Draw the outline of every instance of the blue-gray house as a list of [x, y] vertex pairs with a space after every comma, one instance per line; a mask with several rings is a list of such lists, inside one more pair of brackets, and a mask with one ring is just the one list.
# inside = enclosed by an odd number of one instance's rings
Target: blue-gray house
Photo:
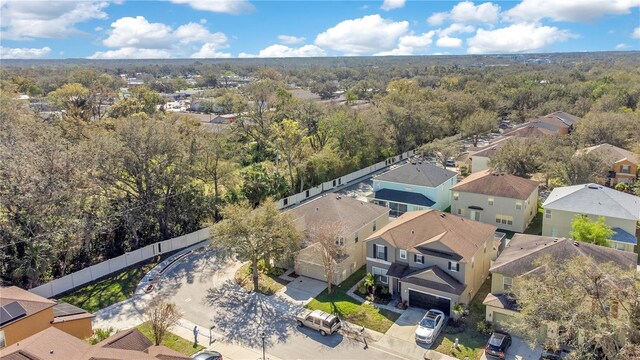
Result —
[[368, 197], [370, 202], [389, 208], [391, 216], [399, 216], [406, 212], [430, 209], [443, 210], [451, 206], [450, 193], [451, 187], [457, 183], [457, 173], [429, 163], [420, 161], [408, 163], [397, 168], [377, 176], [373, 178], [373, 194]]

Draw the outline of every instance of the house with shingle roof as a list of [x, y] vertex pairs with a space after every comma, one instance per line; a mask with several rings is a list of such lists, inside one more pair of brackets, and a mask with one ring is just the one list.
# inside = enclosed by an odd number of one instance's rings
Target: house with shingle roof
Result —
[[593, 154], [600, 158], [608, 168], [606, 175], [601, 179], [602, 184], [608, 186], [614, 186], [618, 183], [625, 183], [632, 184], [638, 180], [640, 159], [640, 155], [625, 149], [605, 143], [602, 144], [577, 150], [576, 154]]
[[492, 322], [498, 329], [513, 317], [518, 315], [518, 306], [510, 294], [513, 285], [517, 278], [526, 275], [544, 272], [544, 265], [540, 265], [537, 261], [547, 256], [556, 261], [570, 260], [577, 257], [591, 258], [596, 264], [613, 263], [626, 270], [635, 269], [638, 259], [638, 254], [604, 247], [586, 243], [579, 243], [565, 237], [555, 237], [520, 234], [516, 234], [491, 266], [491, 291], [486, 297], [483, 302], [486, 307], [486, 320]]
[[[340, 237], [335, 239], [336, 245], [341, 247], [343, 255], [337, 262], [334, 277], [335, 283], [339, 284], [366, 263], [365, 258], [364, 240], [375, 231], [389, 223], [389, 209], [381, 206], [334, 194], [327, 194], [289, 210], [295, 219], [297, 228], [307, 235], [315, 226], [337, 226], [342, 233]], [[321, 256], [321, 245], [306, 237], [294, 261], [294, 267], [296, 274], [326, 281], [326, 275]]]
[[481, 286], [488, 275], [497, 227], [435, 210], [424, 210], [406, 213], [376, 232], [366, 239], [367, 271], [377, 276], [380, 283], [388, 287], [391, 294], [400, 299], [407, 302], [409, 306], [427, 309], [435, 308], [441, 310], [447, 315], [451, 314], [456, 303], [468, 304]]
[[368, 198], [370, 202], [389, 208], [391, 216], [399, 216], [407, 212], [429, 209], [444, 210], [450, 206], [450, 188], [457, 183], [457, 173], [423, 161], [414, 161], [398, 167], [373, 178], [373, 194]]
[[572, 229], [571, 222], [577, 215], [584, 215], [593, 220], [603, 217], [606, 224], [612, 228], [615, 233], [610, 241], [611, 246], [617, 249], [633, 252], [637, 242], [637, 225], [640, 218], [640, 197], [629, 194], [596, 184], [584, 184], [572, 186], [555, 188], [542, 205], [544, 211], [542, 235], [557, 237], [569, 237]]
[[523, 233], [536, 214], [538, 197], [538, 182], [502, 172], [487, 169], [472, 174], [451, 188], [451, 213], [474, 220], [494, 225], [500, 229]]

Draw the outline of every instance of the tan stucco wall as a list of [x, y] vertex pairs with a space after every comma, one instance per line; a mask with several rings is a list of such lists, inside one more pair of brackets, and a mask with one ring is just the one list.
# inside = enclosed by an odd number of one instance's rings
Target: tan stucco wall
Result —
[[44, 330], [51, 326], [51, 322], [53, 319], [53, 308], [49, 308], [2, 327], [0, 329], [5, 332], [6, 346], [11, 345], [39, 332]]
[[[526, 200], [520, 200], [509, 198], [472, 193], [452, 190], [451, 197], [451, 213], [466, 218], [470, 218], [471, 212], [468, 206], [476, 206], [484, 209], [480, 211], [480, 222], [490, 224], [499, 228], [516, 232], [524, 232], [536, 213], [538, 197], [538, 191], [536, 188], [529, 196]], [[513, 216], [513, 225], [496, 223], [496, 214]], [[522, 202], [521, 210], [516, 209], [516, 202]], [[488, 198], [493, 196], [494, 200], [493, 205], [489, 205]], [[459, 193], [458, 200], [454, 199], [453, 193]], [[458, 209], [462, 210], [461, 214], [458, 213]]]
[[[571, 223], [575, 216], [583, 213], [575, 212], [571, 212], [551, 209], [551, 218], [547, 218], [546, 210], [545, 208], [543, 216], [543, 223], [542, 236], [569, 237], [572, 229]], [[607, 225], [613, 228], [618, 227], [632, 234], [636, 234], [636, 221], [607, 217], [604, 218]], [[596, 221], [600, 217], [595, 215], [585, 214], [592, 220]], [[557, 231], [557, 234], [553, 234], [554, 227]]]
[[92, 324], [92, 318], [88, 318], [73, 320], [69, 321], [57, 322], [53, 324], [54, 327], [65, 332], [74, 336], [80, 339], [85, 339], [93, 335]]

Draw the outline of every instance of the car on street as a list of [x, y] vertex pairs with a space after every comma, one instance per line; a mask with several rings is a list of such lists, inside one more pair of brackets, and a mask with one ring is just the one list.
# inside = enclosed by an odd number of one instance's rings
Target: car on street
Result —
[[415, 332], [415, 340], [422, 343], [431, 344], [439, 334], [442, 329], [444, 325], [445, 315], [442, 311], [432, 309], [427, 312], [419, 323], [417, 328]]
[[449, 167], [455, 167], [456, 163], [455, 165], [455, 160], [453, 159], [449, 159], [445, 161], [446, 166]]
[[218, 352], [209, 350], [211, 351], [206, 351], [198, 353], [199, 354], [194, 355], [192, 359], [197, 360], [223, 360], [223, 359], [222, 355]]
[[511, 345], [512, 339], [510, 335], [504, 332], [494, 331], [485, 347], [485, 352], [487, 359], [505, 359], [506, 354], [507, 350]]
[[305, 326], [317, 331], [323, 336], [330, 335], [337, 331], [341, 326], [340, 320], [335, 316], [319, 310], [306, 310], [296, 315], [296, 319], [298, 326]]

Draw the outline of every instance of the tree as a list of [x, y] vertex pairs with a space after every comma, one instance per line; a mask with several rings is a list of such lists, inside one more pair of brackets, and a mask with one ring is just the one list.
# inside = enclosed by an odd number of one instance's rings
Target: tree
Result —
[[170, 327], [176, 324], [181, 317], [182, 316], [176, 305], [177, 304], [167, 302], [158, 296], [149, 303], [145, 310], [144, 318], [149, 324], [153, 335], [154, 345], [160, 345]]
[[[597, 181], [598, 177], [601, 177], [604, 173], [606, 166], [602, 159], [595, 154], [591, 153], [584, 154], [576, 154], [565, 161], [556, 163], [556, 171], [555, 175], [560, 179], [563, 184], [570, 185], [574, 185], [588, 183], [593, 183]], [[548, 150], [553, 151], [553, 149]]]
[[204, 133], [197, 139], [200, 141], [198, 154], [199, 160], [198, 177], [206, 183], [213, 182], [213, 215], [214, 219], [219, 220], [219, 214], [221, 187], [225, 187], [229, 179], [237, 168], [237, 164], [232, 161], [232, 145], [227, 136], [219, 133]]
[[326, 280], [328, 293], [331, 294], [333, 289], [332, 287], [336, 277], [337, 264], [345, 255], [344, 244], [340, 244], [340, 239], [345, 236], [345, 225], [339, 222], [323, 222], [315, 224], [307, 230], [307, 238], [315, 252], [321, 259]]
[[[579, 257], [569, 260], [555, 261], [546, 256], [535, 264], [542, 270], [534, 274], [517, 278], [513, 286], [513, 297], [519, 308], [519, 315], [505, 325], [512, 332], [523, 336], [532, 343], [537, 343], [540, 328], [546, 328], [557, 341], [552, 345], [566, 344], [575, 349], [571, 356], [576, 359], [600, 359], [597, 351], [602, 350], [607, 359], [615, 360], [632, 359], [624, 356], [626, 346], [636, 349], [640, 342], [640, 273], [635, 270], [635, 263], [631, 269], [623, 268], [612, 263], [599, 264], [590, 258]], [[621, 333], [626, 339], [626, 344], [622, 349], [616, 338]]]
[[302, 235], [296, 227], [290, 214], [280, 212], [273, 201], [267, 201], [255, 209], [248, 203], [229, 204], [222, 210], [223, 220], [212, 226], [211, 245], [215, 248], [223, 249], [226, 254], [235, 256], [242, 261], [247, 261], [251, 263], [254, 291], [259, 291], [259, 283], [258, 262], [262, 260], [269, 264], [271, 259], [282, 260], [290, 259], [299, 248]]
[[481, 135], [483, 135], [496, 128], [497, 123], [495, 114], [487, 111], [477, 111], [462, 120], [461, 127], [461, 132], [463, 136], [472, 138], [473, 146], [477, 147]]
[[76, 83], [67, 84], [56, 90], [48, 94], [49, 101], [56, 107], [65, 111], [65, 116], [82, 120], [87, 121], [92, 117], [92, 105], [90, 92], [83, 85]]
[[310, 90], [314, 93], [318, 94], [322, 100], [331, 99], [334, 95], [337, 90], [337, 85], [331, 81], [327, 81], [323, 82], [317, 82], [312, 86]]
[[625, 148], [629, 143], [640, 140], [640, 116], [636, 113], [591, 112], [577, 123], [575, 131], [573, 134], [577, 140], [579, 144], [586, 146], [602, 144], [607, 143], [616, 146]]
[[542, 148], [536, 139], [523, 138], [512, 138], [504, 141], [506, 141], [505, 145], [501, 147], [497, 153], [491, 157], [490, 164], [491, 167], [521, 177], [527, 177], [541, 170], [543, 163], [543, 153]]
[[286, 162], [290, 180], [291, 190], [295, 192], [297, 182], [294, 174], [294, 170], [300, 182], [300, 191], [304, 191], [304, 179], [301, 174], [299, 166], [301, 161], [306, 157], [306, 146], [305, 142], [306, 131], [300, 128], [299, 123], [296, 121], [285, 119], [279, 123], [272, 124], [272, 134], [271, 145], [278, 155]]
[[240, 190], [243, 197], [250, 203], [253, 208], [257, 207], [269, 197], [279, 198], [285, 195], [288, 191], [288, 187], [284, 178], [265, 163], [257, 163], [249, 166], [241, 171], [242, 184]]
[[608, 241], [615, 232], [606, 223], [604, 217], [599, 217], [597, 221], [593, 221], [584, 215], [577, 215], [572, 221], [572, 230], [569, 235], [575, 240], [583, 242], [595, 244], [601, 246], [609, 247]]
[[421, 153], [426, 156], [431, 156], [436, 158], [436, 161], [444, 167], [446, 167], [447, 160], [457, 157], [461, 151], [461, 145], [457, 136], [447, 138], [435, 140], [427, 144], [423, 145], [420, 149]]

